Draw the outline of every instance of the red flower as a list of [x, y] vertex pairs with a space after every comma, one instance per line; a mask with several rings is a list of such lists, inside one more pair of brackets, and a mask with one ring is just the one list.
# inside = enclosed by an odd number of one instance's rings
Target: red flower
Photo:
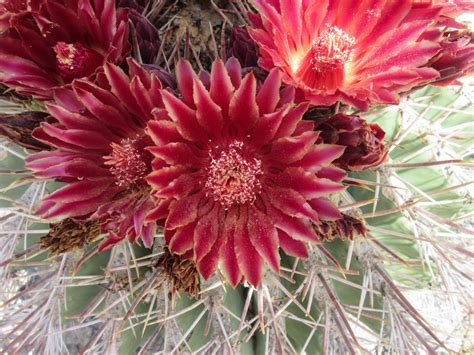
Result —
[[320, 138], [321, 142], [328, 144], [337, 144], [345, 147], [344, 153], [334, 162], [335, 165], [346, 170], [357, 171], [380, 165], [387, 158], [387, 152], [384, 147], [383, 140], [385, 133], [379, 125], [367, 123], [364, 119], [354, 115], [337, 114], [329, 118], [316, 120], [316, 130], [321, 131]]
[[123, 9], [115, 10], [115, 1], [97, 0], [70, 0], [66, 1], [52, 0], [41, 0], [28, 2], [28, 10], [25, 1], [6, 0], [5, 12], [0, 11], [0, 78], [0, 82], [15, 89], [22, 94], [41, 99], [51, 99], [53, 88], [69, 83], [74, 79], [89, 76], [107, 60], [112, 63], [120, 63], [129, 52], [127, 11]]
[[440, 75], [435, 69], [423, 67], [441, 49], [437, 41], [421, 40], [420, 36], [434, 25], [443, 8], [429, 3], [415, 3], [409, 0], [340, 2], [335, 0], [317, 1], [289, 0], [253, 0], [260, 15], [249, 14], [254, 27], [248, 31], [260, 48], [259, 66], [268, 70], [277, 67], [282, 73], [284, 82], [299, 88], [304, 95], [312, 104], [328, 106], [339, 101], [364, 109], [374, 104], [399, 102], [399, 94], [436, 78]]
[[313, 122], [300, 120], [307, 109], [308, 103], [294, 104], [294, 89], [288, 87], [280, 92], [281, 74], [274, 69], [260, 87], [251, 72], [242, 79], [240, 65], [234, 57], [225, 64], [219, 59], [214, 62], [210, 74], [196, 75], [187, 61], [178, 62], [177, 79], [182, 99], [167, 91], [161, 91], [165, 108], [155, 114], [162, 120], [148, 122], [149, 135], [156, 145], [149, 149], [154, 156], [153, 171], [147, 178], [157, 202], [157, 206], [147, 219], [164, 221], [166, 241], [171, 253], [192, 257], [201, 275], [207, 279], [219, 268], [234, 287], [243, 279], [256, 286], [260, 282], [266, 262], [275, 271], [279, 270], [279, 248], [292, 255], [307, 257], [305, 242], [318, 242], [317, 237], [311, 225], [321, 218], [340, 218], [339, 211], [323, 198], [333, 192], [339, 191], [344, 187], [339, 183], [345, 176], [345, 172], [332, 166], [331, 162], [342, 154], [343, 147], [325, 144], [316, 144], [318, 133], [313, 131]]
[[143, 148], [151, 143], [145, 134], [144, 129], [153, 109], [162, 106], [160, 92], [161, 84], [156, 76], [147, 72], [132, 60], [129, 60], [129, 77], [118, 67], [108, 63], [103, 68], [109, 87], [104, 88], [84, 80], [75, 80], [71, 85], [71, 90], [64, 89], [57, 92], [56, 103], [46, 105], [50, 113], [57, 121], [53, 123], [44, 123], [32, 133], [35, 138], [57, 149], [32, 155], [27, 158], [27, 167], [35, 172], [35, 176], [42, 178], [52, 178], [64, 182], [66, 186], [46, 197], [36, 212], [46, 218], [100, 219], [102, 232], [109, 232], [109, 238], [100, 248], [106, 248], [126, 237], [132, 242], [141, 237], [144, 246], [151, 247], [153, 239], [154, 225], [144, 223], [145, 214], [152, 206], [149, 196], [149, 188], [143, 178], [150, 172], [152, 156]]

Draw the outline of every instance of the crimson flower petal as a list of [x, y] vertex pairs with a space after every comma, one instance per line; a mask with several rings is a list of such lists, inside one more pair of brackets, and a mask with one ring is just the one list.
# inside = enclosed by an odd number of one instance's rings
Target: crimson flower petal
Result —
[[289, 137], [281, 138], [274, 143], [272, 147], [271, 155], [273, 159], [283, 161], [289, 164], [299, 160], [303, 158], [309, 151], [314, 145], [318, 137], [317, 133], [313, 132], [306, 132], [301, 135], [296, 137]]
[[205, 88], [202, 82], [194, 76], [193, 81], [194, 101], [197, 108], [196, 115], [198, 121], [204, 129], [208, 130], [214, 137], [220, 135], [223, 125], [222, 109], [213, 101], [209, 93]]
[[221, 256], [219, 263], [223, 274], [233, 287], [235, 288], [242, 278], [242, 274], [240, 270], [235, 251], [234, 247], [235, 243], [234, 241], [234, 237], [236, 226], [238, 220], [237, 215], [237, 209], [231, 209], [228, 213], [224, 222], [223, 231], [221, 237], [223, 239], [221, 248], [220, 252]]
[[194, 238], [193, 242], [194, 246], [194, 259], [198, 262], [205, 256], [209, 253], [219, 236], [219, 227], [218, 223], [215, 223], [219, 216], [219, 208], [216, 206], [211, 212], [201, 218], [197, 224], [194, 233]]
[[280, 99], [281, 74], [278, 70], [274, 69], [269, 74], [259, 91], [256, 98], [257, 104], [261, 115], [273, 112], [276, 108]]
[[166, 90], [163, 90], [162, 93], [163, 102], [167, 110], [169, 115], [173, 121], [177, 123], [177, 128], [183, 137], [190, 140], [199, 140], [204, 136], [204, 132], [202, 128], [198, 123], [196, 119], [196, 113], [189, 107]]
[[249, 213], [248, 226], [249, 237], [252, 244], [266, 262], [272, 267], [275, 272], [279, 272], [279, 257], [278, 252], [279, 246], [277, 232], [272, 223], [272, 220], [263, 213], [254, 207], [250, 207], [248, 213]]
[[296, 240], [292, 238], [287, 234], [281, 230], [278, 230], [278, 235], [280, 247], [289, 255], [301, 258], [306, 258], [308, 255], [307, 247], [302, 241]]
[[210, 88], [209, 92], [214, 102], [222, 108], [224, 116], [228, 114], [228, 109], [231, 98], [234, 91], [234, 87], [227, 71], [222, 60], [218, 59], [213, 63], [212, 67], [210, 79]]
[[263, 275], [263, 260], [253, 245], [250, 240], [249, 232], [247, 228], [247, 219], [248, 217], [246, 211], [242, 214], [236, 224], [234, 239], [234, 246], [239, 268], [247, 281], [254, 286], [258, 285]]
[[175, 254], [181, 255], [193, 248], [193, 240], [194, 232], [196, 228], [196, 223], [191, 223], [177, 230], [172, 237], [168, 245], [170, 250]]
[[306, 218], [310, 219], [317, 218], [316, 215], [309, 205], [304, 197], [293, 189], [285, 188], [279, 188], [275, 189], [269, 188], [264, 191], [268, 194], [269, 200], [271, 204], [284, 213], [290, 216], [300, 218]]
[[[235, 92], [229, 104], [229, 117], [242, 134], [246, 132], [254, 126], [259, 116], [259, 111], [256, 100], [256, 81], [252, 73], [248, 73], [244, 78], [239, 88]], [[245, 115], [241, 114], [245, 111]]]
[[197, 206], [204, 196], [200, 193], [196, 193], [176, 201], [170, 205], [170, 211], [167, 219], [166, 229], [175, 229], [186, 225], [194, 221], [197, 217]]

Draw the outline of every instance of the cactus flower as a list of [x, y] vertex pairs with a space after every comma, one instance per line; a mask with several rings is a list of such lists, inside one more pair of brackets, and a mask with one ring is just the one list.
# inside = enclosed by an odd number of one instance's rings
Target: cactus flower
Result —
[[167, 90], [162, 90], [164, 109], [156, 111], [155, 116], [160, 119], [149, 121], [148, 132], [155, 145], [148, 149], [154, 155], [153, 172], [146, 178], [152, 188], [157, 207], [148, 215], [148, 219], [164, 223], [166, 243], [171, 253], [193, 258], [199, 273], [207, 279], [219, 269], [233, 287], [243, 280], [257, 286], [267, 265], [279, 272], [279, 248], [289, 254], [301, 257], [307, 256], [306, 242], [319, 242], [312, 225], [322, 218], [340, 218], [338, 210], [325, 199], [329, 194], [344, 189], [340, 182], [346, 174], [331, 164], [344, 150], [342, 146], [317, 143], [319, 133], [313, 130], [315, 124], [301, 119], [308, 107], [307, 103], [294, 104], [294, 89], [287, 88], [280, 91], [281, 73], [274, 69], [260, 86], [251, 71], [242, 78], [241, 69], [237, 59], [231, 57], [225, 66], [220, 58], [214, 62], [210, 74], [195, 74], [188, 61], [178, 62], [177, 79], [182, 99]]
[[259, 65], [267, 70], [277, 67], [283, 75], [283, 81], [287, 84], [297, 87], [305, 99], [316, 105], [329, 106], [338, 101], [366, 110], [369, 106], [382, 103], [398, 103], [400, 95], [414, 87], [430, 82], [439, 76], [438, 70], [424, 65], [441, 50], [438, 42], [425, 39], [421, 39], [421, 35], [435, 25], [444, 5], [435, 5], [430, 2], [416, 3], [410, 0], [341, 2], [333, 0], [317, 1], [289, 0], [253, 0], [259, 14], [249, 14], [253, 26], [248, 31], [259, 47], [260, 54]]
[[37, 210], [38, 214], [49, 219], [75, 218], [81, 220], [99, 220], [102, 233], [109, 233], [108, 239], [100, 246], [103, 250], [127, 237], [132, 243], [140, 238], [145, 246], [150, 247], [153, 241], [154, 225], [144, 223], [145, 214], [152, 206], [149, 196], [149, 188], [144, 178], [150, 172], [152, 156], [144, 149], [150, 142], [144, 131], [147, 121], [152, 117], [151, 111], [162, 104], [160, 93], [161, 83], [156, 76], [146, 71], [132, 60], [129, 60], [129, 77], [119, 67], [107, 63], [103, 69], [108, 85], [105, 89], [85, 80], [75, 80], [71, 85], [71, 90], [63, 89], [56, 94], [56, 103], [46, 105], [55, 122], [45, 122], [32, 133], [35, 138], [55, 148], [55, 150], [31, 155], [27, 159], [27, 167], [32, 170], [37, 178], [52, 178], [65, 183], [64, 187], [44, 198]]
[[130, 51], [128, 40], [129, 25], [126, 9], [115, 9], [115, 1], [72, 0], [67, 2], [55, 0], [43, 0], [32, 2], [26, 6], [26, 1], [6, 0], [0, 12], [0, 82], [14, 89], [19, 93], [41, 99], [48, 99], [52, 97], [52, 90], [56, 87], [65, 85], [77, 78], [89, 77], [106, 61], [119, 64]]

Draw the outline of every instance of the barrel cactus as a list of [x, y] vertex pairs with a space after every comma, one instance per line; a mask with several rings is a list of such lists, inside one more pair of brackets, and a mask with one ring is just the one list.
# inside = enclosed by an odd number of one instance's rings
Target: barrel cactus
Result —
[[[467, 353], [472, 350], [472, 223], [472, 129], [474, 92], [469, 77], [474, 65], [472, 35], [461, 15], [473, 9], [469, 3], [441, 1], [352, 2], [288, 0], [180, 1], [72, 1], [69, 10], [55, 0], [42, 0], [27, 7], [21, 2], [7, 1], [0, 8], [0, 198], [0, 275], [5, 288], [0, 294], [0, 350], [5, 353], [140, 353], [344, 354], [367, 353]], [[83, 11], [73, 37], [61, 23], [75, 11]], [[28, 48], [37, 38], [37, 52]]]

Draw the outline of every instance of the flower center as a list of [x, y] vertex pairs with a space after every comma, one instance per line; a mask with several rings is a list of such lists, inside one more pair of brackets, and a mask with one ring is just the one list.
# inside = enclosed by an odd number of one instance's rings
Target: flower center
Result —
[[143, 148], [143, 145], [139, 139], [126, 138], [121, 140], [120, 144], [114, 143], [111, 144], [112, 152], [109, 156], [104, 156], [105, 164], [106, 165], [110, 166], [110, 171], [116, 177], [118, 186], [129, 187], [137, 183], [147, 175], [149, 169], [147, 153]]
[[350, 36], [341, 29], [335, 26], [329, 26], [323, 31], [319, 37], [314, 40], [312, 50], [312, 55], [311, 62], [315, 71], [320, 72], [331, 70], [335, 70], [340, 66], [348, 62], [352, 54], [352, 50], [355, 44], [355, 38]]
[[313, 46], [306, 56], [303, 64], [299, 70], [298, 74], [306, 85], [310, 86], [316, 89], [335, 89], [341, 86], [344, 81], [344, 65], [350, 61], [355, 43], [355, 38], [351, 36], [336, 26], [327, 26], [313, 42]]
[[219, 202], [226, 210], [237, 203], [241, 205], [254, 202], [262, 187], [260, 178], [263, 173], [261, 160], [248, 156], [243, 148], [244, 144], [239, 141], [233, 141], [229, 146], [224, 149], [219, 149], [219, 153], [210, 152], [210, 163], [207, 172], [207, 180], [205, 185], [209, 194], [213, 197], [214, 201]]
[[69, 44], [64, 42], [57, 42], [53, 49], [56, 54], [56, 64], [62, 77], [69, 79], [82, 76], [87, 75], [87, 65], [91, 58], [94, 59], [94, 52], [79, 43], [73, 43]]

